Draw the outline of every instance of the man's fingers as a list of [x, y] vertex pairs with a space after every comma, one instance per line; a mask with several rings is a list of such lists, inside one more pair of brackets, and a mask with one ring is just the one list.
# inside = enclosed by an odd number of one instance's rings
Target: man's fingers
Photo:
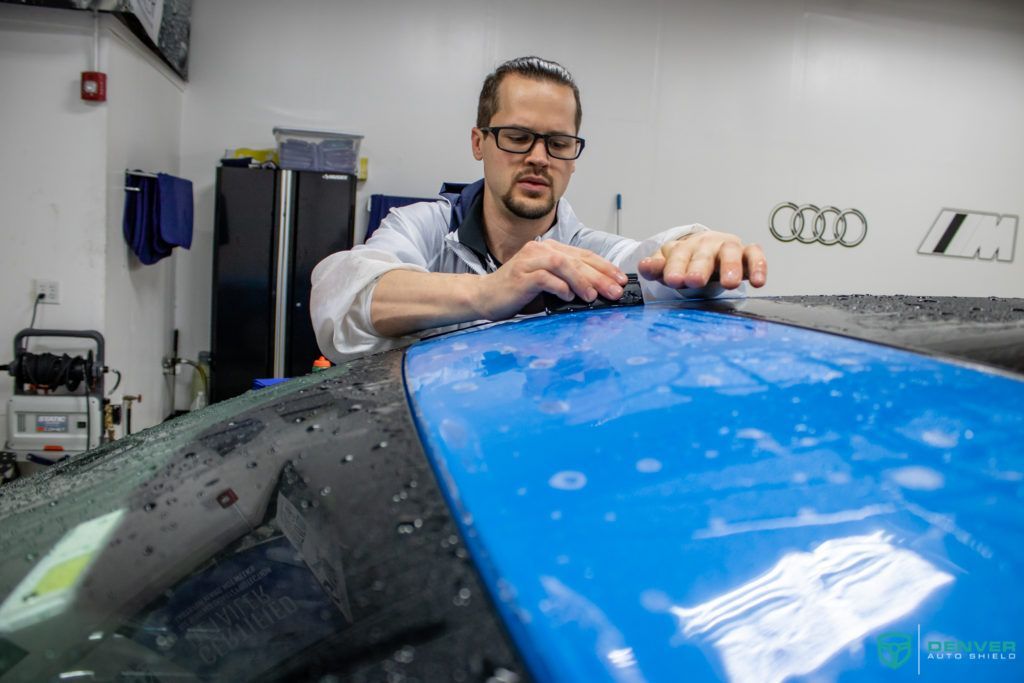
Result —
[[627, 275], [619, 268], [607, 260], [592, 252], [588, 252], [584, 249], [585, 253], [581, 260], [591, 268], [600, 273], [604, 276], [620, 286], [625, 284], [628, 280]]
[[744, 262], [746, 266], [750, 284], [755, 287], [761, 287], [766, 283], [767, 273], [767, 260], [763, 251], [759, 245], [755, 244], [749, 244], [744, 250]]
[[622, 294], [622, 289], [615, 280], [609, 277], [582, 261], [571, 258], [564, 258], [553, 264], [550, 270], [553, 274], [568, 283], [577, 296], [588, 302], [594, 301], [599, 294], [612, 299], [618, 299]]
[[608, 299], [617, 300], [622, 296], [624, 291], [617, 278], [610, 277], [603, 272], [592, 267], [587, 261], [578, 265], [583, 276], [590, 281], [599, 294]]
[[718, 268], [720, 285], [726, 289], [735, 289], [743, 282], [743, 263], [744, 251], [739, 243], [728, 241], [722, 243], [718, 251]]
[[651, 256], [642, 259], [638, 264], [638, 271], [641, 276], [649, 280], [661, 280], [666, 260], [660, 250]]
[[696, 240], [685, 243], [677, 243], [669, 252], [661, 281], [666, 285], [675, 288], [697, 288], [702, 287], [707, 283], [715, 269], [717, 245], [704, 240]]
[[595, 270], [614, 280], [621, 285], [627, 283], [627, 277], [625, 273], [611, 262], [592, 251], [585, 249], [559, 243], [552, 241], [548, 241], [552, 247], [558, 251], [570, 256], [576, 258], [585, 263]]
[[574, 297], [574, 293], [570, 286], [567, 282], [548, 271], [544, 270], [539, 270], [534, 272], [535, 283], [540, 292], [548, 292], [554, 294], [564, 301], [571, 301]]
[[687, 242], [674, 242], [663, 246], [659, 253], [663, 257], [664, 262], [660, 276], [660, 281], [667, 286], [674, 288], [682, 288], [687, 286], [685, 280], [690, 264], [696, 242], [691, 240]]
[[655, 253], [639, 262], [638, 271], [646, 279], [659, 281], [663, 284], [676, 289], [705, 287], [711, 280], [717, 280], [725, 289], [735, 289], [747, 278], [754, 287], [762, 287], [767, 281], [767, 260], [761, 247], [755, 244], [744, 245], [738, 237], [727, 233], [705, 232], [665, 244]]
[[568, 245], [550, 248], [544, 243], [533, 243], [539, 246], [530, 248], [523, 264], [530, 270], [544, 270], [551, 273], [565, 282], [577, 296], [591, 303], [599, 294], [609, 299], [619, 299], [624, 291], [619, 283], [619, 274], [625, 282], [625, 275], [616, 267], [606, 260], [589, 251], [573, 247], [563, 248]]
[[[719, 233], [706, 233], [687, 240], [668, 243], [652, 256], [642, 260], [639, 265], [640, 272], [648, 279], [655, 279], [672, 288], [700, 288], [706, 286], [710, 280], [718, 280], [723, 287], [730, 289], [738, 287], [744, 278], [744, 262], [746, 253], [741, 242]], [[763, 254], [757, 259], [758, 252], [754, 252], [755, 259], [763, 262]]]
[[[559, 295], [563, 300], [572, 300], [572, 293], [589, 302], [595, 299], [598, 292], [581, 268], [582, 263], [573, 255], [554, 250], [536, 249], [524, 261], [523, 265], [537, 288]], [[552, 278], [564, 283], [565, 289], [552, 285]]]

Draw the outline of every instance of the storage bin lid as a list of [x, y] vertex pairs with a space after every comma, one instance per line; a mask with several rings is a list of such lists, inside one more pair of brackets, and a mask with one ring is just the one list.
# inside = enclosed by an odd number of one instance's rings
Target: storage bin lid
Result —
[[347, 132], [332, 130], [319, 130], [295, 128], [291, 128], [273, 127], [273, 134], [277, 136], [314, 137], [321, 138], [349, 138], [362, 139], [364, 135]]

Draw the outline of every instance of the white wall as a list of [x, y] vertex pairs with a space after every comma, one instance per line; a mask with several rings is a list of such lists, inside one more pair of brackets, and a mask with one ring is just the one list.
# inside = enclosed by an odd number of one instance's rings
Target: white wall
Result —
[[[99, 330], [107, 339], [107, 364], [122, 371], [125, 380], [113, 397], [116, 402], [124, 392], [145, 397], [133, 412], [134, 429], [158, 423], [171, 411], [169, 393], [159, 361], [170, 347], [174, 288], [173, 260], [145, 268], [128, 255], [120, 230], [124, 193], [123, 170], [128, 166], [176, 172], [179, 158], [182, 84], [157, 63], [120, 24], [108, 17], [101, 18], [100, 68], [108, 74], [108, 103], [83, 103], [78, 94], [80, 72], [91, 68], [93, 56], [93, 20], [88, 13], [0, 4], [0, 150], [0, 200], [4, 245], [0, 251], [0, 359], [11, 361], [13, 335], [31, 321], [33, 277], [60, 281], [61, 304], [39, 306], [36, 327]], [[13, 381], [0, 377], [0, 442], [6, 435], [6, 411]], [[33, 350], [73, 351], [91, 347], [51, 340], [33, 344]], [[108, 375], [108, 388], [113, 386], [114, 375]]]
[[[208, 346], [214, 167], [224, 148], [272, 146], [274, 125], [319, 126], [365, 133], [362, 153], [370, 158], [370, 179], [359, 188], [361, 200], [373, 193], [432, 196], [444, 180], [473, 180], [482, 173], [470, 156], [469, 137], [481, 80], [502, 59], [533, 52], [562, 62], [573, 71], [582, 89], [587, 147], [567, 196], [585, 222], [596, 228], [615, 229], [614, 196], [623, 193], [622, 232], [636, 238], [678, 223], [700, 221], [764, 244], [771, 260], [769, 294], [856, 292], [1024, 296], [1024, 260], [1019, 239], [1013, 264], [918, 255], [915, 251], [942, 206], [1024, 215], [1024, 4], [1010, 0], [775, 0], [684, 0], [474, 2], [463, 0], [422, 3], [392, 0], [362, 5], [321, 1], [200, 0], [194, 4], [190, 77], [184, 107], [182, 171], [197, 182], [197, 247], [179, 262], [177, 324], [186, 334], [189, 354]], [[768, 212], [782, 201], [860, 208], [869, 218], [869, 237], [855, 249], [776, 242], [767, 231]], [[366, 215], [360, 211], [357, 234], [364, 229]]]
[[[471, 1], [386, 0], [360, 5], [323, 0], [196, 0], [193, 10], [189, 84], [182, 85], [115, 22], [103, 20], [102, 67], [110, 76], [110, 102], [91, 106], [77, 99], [78, 74], [90, 65], [93, 28], [89, 14], [0, 4], [0, 196], [5, 244], [0, 254], [0, 350], [31, 319], [31, 278], [59, 279], [64, 302], [40, 309], [40, 326], [101, 329], [109, 339], [109, 364], [125, 371], [124, 393], [143, 393], [135, 425], [152, 424], [172, 409], [159, 365], [175, 325], [181, 330], [183, 356], [208, 348], [214, 170], [224, 148], [271, 146], [274, 125], [318, 126], [364, 133], [371, 178], [359, 188], [361, 204], [372, 192], [432, 196], [443, 180], [473, 180], [482, 172], [469, 153], [469, 136], [481, 80], [502, 59], [532, 52], [561, 61], [575, 73], [583, 91], [586, 150], [567, 196], [588, 225], [614, 229], [614, 194], [623, 193], [622, 232], [636, 238], [679, 222], [700, 221], [763, 243], [772, 261], [768, 294], [856, 292], [1024, 296], [1024, 258], [1019, 235], [1013, 264], [921, 256], [915, 251], [942, 206], [1024, 215], [1024, 5], [1015, 0], [653, 0]], [[125, 166], [176, 172], [196, 183], [196, 229], [193, 249], [151, 268], [137, 265], [120, 240], [122, 170]], [[869, 239], [855, 249], [779, 243], [768, 235], [766, 221], [771, 206], [784, 200], [860, 208], [870, 219]], [[187, 372], [179, 382], [179, 408], [187, 401]], [[364, 231], [366, 214], [358, 212], [357, 235]], [[4, 406], [11, 382], [0, 381]]]
[[[0, 79], [6, 95], [0, 98], [0, 178], [0, 204], [3, 208], [3, 285], [0, 289], [0, 304], [4, 313], [0, 325], [1, 357], [10, 361], [12, 336], [30, 323], [33, 301], [32, 278], [60, 280], [62, 304], [40, 306], [36, 324], [40, 327], [93, 328], [103, 317], [103, 242], [92, 228], [103, 220], [105, 111], [81, 103], [78, 97], [78, 76], [91, 52], [91, 29], [70, 13], [60, 13], [59, 18], [72, 20], [50, 23], [48, 13], [0, 5]], [[8, 382], [0, 382], [0, 391], [9, 391]]]
[[182, 250], [176, 248], [171, 256], [151, 265], [143, 265], [131, 252], [123, 238], [124, 169], [141, 169], [179, 174], [183, 83], [149, 52], [141, 51], [136, 40], [119, 25], [111, 22], [116, 31], [109, 34], [106, 66], [109, 70], [107, 145], [106, 149], [107, 209], [105, 224], [106, 250], [106, 304], [105, 311], [109, 364], [120, 369], [125, 375], [118, 394], [143, 395], [143, 400], [133, 406], [132, 430], [159, 423], [173, 410], [170, 379], [162, 374], [161, 358], [171, 355], [174, 319], [175, 265]]
[[[1024, 256], [1012, 264], [918, 255], [916, 250], [942, 206], [1024, 215], [1024, 138], [1018, 121], [1024, 120], [1024, 4], [972, 2], [823, 2], [789, 3], [785, 12], [774, 3], [711, 2], [698, 9], [672, 7], [663, 20], [666, 26], [700, 26], [664, 48], [658, 130], [667, 140], [655, 162], [655, 197], [677, 197], [683, 213], [740, 230], [765, 244], [771, 256], [772, 293], [909, 293], [1024, 296]], [[766, 221], [771, 206], [784, 201], [859, 208], [869, 218], [869, 237], [856, 249], [779, 243], [767, 234]], [[655, 221], [667, 220], [675, 209], [672, 201], [657, 201]]]

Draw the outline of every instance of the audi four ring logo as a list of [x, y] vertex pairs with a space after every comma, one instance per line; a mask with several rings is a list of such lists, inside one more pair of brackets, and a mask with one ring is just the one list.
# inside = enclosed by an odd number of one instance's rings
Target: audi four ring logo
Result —
[[769, 216], [769, 230], [776, 239], [785, 242], [796, 240], [804, 244], [817, 243], [828, 246], [839, 244], [846, 247], [853, 247], [859, 245], [867, 235], [867, 222], [863, 213], [856, 209], [842, 209], [832, 206], [819, 207], [812, 204], [797, 205], [791, 202], [784, 202], [774, 207]]

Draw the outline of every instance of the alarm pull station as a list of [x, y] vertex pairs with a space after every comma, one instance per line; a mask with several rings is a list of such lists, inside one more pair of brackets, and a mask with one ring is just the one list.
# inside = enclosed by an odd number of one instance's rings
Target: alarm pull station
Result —
[[102, 72], [92, 71], [81, 72], [81, 100], [91, 101], [106, 102], [106, 74]]

